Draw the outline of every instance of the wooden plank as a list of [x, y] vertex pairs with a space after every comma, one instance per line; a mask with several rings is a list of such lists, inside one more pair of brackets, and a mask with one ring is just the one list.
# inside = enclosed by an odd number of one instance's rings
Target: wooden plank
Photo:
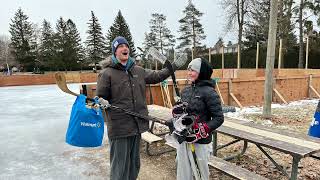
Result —
[[302, 139], [292, 137], [276, 133], [269, 131], [259, 129], [251, 127], [247, 125], [237, 124], [239, 123], [235, 123], [228, 121], [226, 121], [222, 124], [225, 126], [233, 128], [236, 130], [238, 130], [250, 133], [257, 135], [266, 137], [271, 138], [278, 141], [286, 142], [291, 144], [295, 144], [301, 146], [316, 150], [319, 149], [320, 149], [320, 143], [317, 143]]
[[276, 94], [282, 101], [283, 103], [288, 104], [287, 102], [279, 92], [274, 88], [273, 90]]
[[240, 108], [244, 108], [243, 107], [239, 101], [238, 100], [233, 93], [230, 93], [230, 95]]
[[314, 92], [318, 97], [319, 98], [320, 98], [320, 94], [317, 92], [313, 86], [308, 87], [313, 91], [311, 92]]
[[226, 126], [222, 126], [217, 129], [217, 132], [228, 136], [236, 138], [236, 139], [245, 140], [251, 143], [265, 147], [289, 154], [301, 157], [305, 157], [313, 153], [318, 152], [318, 150], [316, 150], [301, 146], [284, 142], [282, 141], [278, 141], [269, 137], [260, 136], [255, 134], [242, 131], [231, 128]]
[[218, 94], [221, 100], [222, 104], [226, 104], [225, 103], [224, 101], [221, 93], [217, 82], [216, 81], [216, 86]]
[[163, 140], [164, 139], [160, 137], [153, 134], [149, 132], [145, 132], [141, 134], [142, 139], [145, 141], [146, 141], [151, 144], [151, 143], [156, 142]]
[[214, 168], [223, 172], [234, 178], [241, 180], [265, 180], [268, 179], [248, 170], [240, 167], [234, 164], [217, 157], [211, 156], [210, 156], [208, 164]]

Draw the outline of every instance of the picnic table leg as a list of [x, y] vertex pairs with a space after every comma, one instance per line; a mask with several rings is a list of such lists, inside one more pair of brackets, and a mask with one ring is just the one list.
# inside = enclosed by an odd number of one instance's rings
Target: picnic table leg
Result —
[[240, 157], [245, 153], [247, 148], [248, 142], [244, 140], [243, 142], [244, 142], [242, 151], [238, 154], [232, 155], [234, 156], [225, 157], [224, 160], [228, 161], [238, 157]]
[[292, 165], [291, 178], [289, 179], [294, 180], [298, 179], [297, 178], [298, 172], [298, 165], [300, 161], [301, 158], [298, 156], [292, 156], [293, 158]]
[[[223, 145], [219, 146], [217, 144], [217, 133], [215, 130], [212, 134], [212, 146], [213, 156], [217, 156], [217, 150], [220, 149], [221, 149], [228, 146], [238, 142], [242, 140], [238, 139], [237, 139], [233, 141]], [[224, 158], [224, 160], [228, 160], [227, 161], [235, 158], [238, 157], [242, 156], [246, 151], [248, 142], [244, 140], [243, 148], [239, 154], [234, 155], [227, 157]]]
[[212, 144], [213, 156], [216, 156], [217, 154], [217, 132], [215, 131], [213, 131], [212, 136]]
[[279, 170], [285, 175], [289, 178], [289, 176], [287, 172], [272, 158], [261, 146], [256, 144], [256, 146], [262, 151], [260, 152], [264, 152], [262, 153], [266, 155], [264, 156], [268, 156], [267, 157], [277, 168]]

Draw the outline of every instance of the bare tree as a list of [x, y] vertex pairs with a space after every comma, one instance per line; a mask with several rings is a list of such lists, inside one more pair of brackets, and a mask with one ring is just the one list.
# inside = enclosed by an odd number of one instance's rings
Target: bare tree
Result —
[[10, 46], [9, 46], [11, 42], [9, 37], [4, 35], [1, 35], [0, 38], [0, 65], [5, 65], [8, 72], [10, 70], [10, 66], [15, 65], [15, 63], [11, 54], [10, 53]]
[[240, 48], [238, 49], [241, 58], [241, 51], [243, 32], [245, 20], [247, 18], [250, 16], [250, 13], [254, 3], [254, 0], [221, 0], [221, 4], [223, 8], [226, 12], [227, 19], [226, 23], [227, 23], [225, 28], [228, 32], [229, 31], [235, 27], [235, 24], [237, 24], [238, 34], [238, 44]]
[[298, 68], [303, 68], [304, 64], [304, 44], [303, 40], [304, 30], [304, 25], [310, 16], [307, 16], [306, 18], [306, 10], [308, 9], [312, 11], [316, 7], [313, 5], [317, 5], [318, 3], [317, 1], [309, 0], [300, 0], [300, 2], [298, 10], [298, 14], [299, 32], [299, 59]]

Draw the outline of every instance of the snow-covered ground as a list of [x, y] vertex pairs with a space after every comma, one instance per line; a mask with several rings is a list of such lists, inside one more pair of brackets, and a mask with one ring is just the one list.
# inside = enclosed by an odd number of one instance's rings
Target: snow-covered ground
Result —
[[[243, 118], [243, 115], [246, 114], [261, 114], [263, 110], [263, 107], [253, 106], [249, 106], [251, 107], [245, 107], [242, 109], [236, 107], [236, 112], [231, 112], [223, 114], [225, 115], [225, 116], [247, 121], [247, 119]], [[272, 104], [271, 107], [272, 109], [291, 108], [300, 107], [298, 106], [312, 105], [316, 107], [319, 101], [319, 99], [312, 99], [308, 100], [305, 100], [293, 101], [287, 104]]]
[[[61, 180], [82, 179], [106, 179], [107, 172], [99, 175], [91, 175], [85, 172], [95, 171], [96, 166], [89, 162], [81, 160], [82, 157], [94, 156], [92, 158], [103, 161], [107, 161], [101, 151], [89, 152], [88, 154], [88, 149], [83, 148], [73, 147], [65, 143], [65, 135], [68, 124], [70, 112], [75, 97], [64, 93], [55, 85], [41, 85], [37, 86], [26, 86], [4, 87], [0, 88], [0, 161], [0, 179], [23, 179], [44, 180], [57, 179]], [[72, 91], [79, 92], [79, 84], [68, 85]]]

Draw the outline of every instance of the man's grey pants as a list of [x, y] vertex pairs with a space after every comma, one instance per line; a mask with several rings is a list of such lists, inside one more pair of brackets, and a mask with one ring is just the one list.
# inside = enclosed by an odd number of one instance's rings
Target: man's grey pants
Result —
[[[180, 144], [179, 145], [177, 149], [177, 180], [194, 180], [193, 176], [195, 171], [197, 171], [197, 167], [196, 167], [191, 149], [190, 144], [184, 142]], [[210, 149], [208, 144], [202, 144], [194, 143], [195, 147], [195, 153], [197, 157], [197, 162], [199, 170], [199, 172], [201, 175], [201, 180], [208, 180], [209, 178], [209, 171], [208, 162], [210, 154]]]
[[110, 166], [111, 164], [110, 171], [110, 180], [135, 180], [137, 179], [140, 168], [140, 145], [141, 135], [135, 135], [137, 136], [132, 136], [121, 138], [110, 139]]

